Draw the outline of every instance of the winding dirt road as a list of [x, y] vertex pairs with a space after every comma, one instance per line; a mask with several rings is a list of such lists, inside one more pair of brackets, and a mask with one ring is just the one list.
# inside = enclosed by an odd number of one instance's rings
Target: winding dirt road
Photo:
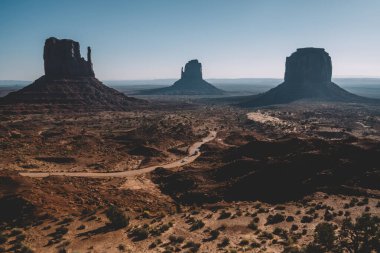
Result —
[[166, 168], [168, 169], [182, 166], [191, 163], [195, 160], [201, 155], [200, 148], [202, 145], [215, 139], [217, 134], [217, 131], [210, 131], [208, 136], [190, 146], [188, 150], [188, 156], [185, 157], [170, 163], [157, 165], [135, 170], [126, 171], [118, 172], [49, 172], [23, 172], [19, 175], [25, 176], [39, 178], [51, 176], [57, 176], [80, 177], [132, 177], [150, 172], [154, 170], [159, 167]]

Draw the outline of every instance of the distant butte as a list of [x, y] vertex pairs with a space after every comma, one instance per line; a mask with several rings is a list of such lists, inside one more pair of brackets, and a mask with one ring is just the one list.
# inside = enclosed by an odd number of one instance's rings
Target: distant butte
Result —
[[286, 68], [284, 82], [276, 87], [264, 93], [258, 95], [245, 97], [241, 101], [240, 106], [249, 107], [263, 106], [275, 104], [284, 104], [303, 99], [309, 99], [317, 101], [354, 102], [367, 102], [371, 100], [348, 92], [332, 82], [332, 63], [331, 58], [324, 48], [300, 48], [286, 59]]
[[89, 109], [123, 110], [132, 105], [138, 104], [143, 101], [128, 97], [121, 93], [105, 85], [95, 78], [91, 57], [91, 48], [87, 47], [87, 60], [81, 57], [79, 43], [69, 39], [59, 39], [51, 37], [45, 41], [44, 52], [43, 56], [45, 75], [41, 77], [29, 85], [17, 91], [10, 93], [0, 100], [0, 104], [19, 104], [54, 105], [73, 106], [77, 109], [85, 107]]
[[140, 94], [151, 95], [221, 95], [225, 92], [217, 88], [203, 79], [202, 74], [202, 65], [199, 61], [195, 59], [190, 61], [186, 64], [184, 69], [181, 69], [181, 79], [175, 82], [172, 86], [163, 88], [147, 90], [141, 92]]

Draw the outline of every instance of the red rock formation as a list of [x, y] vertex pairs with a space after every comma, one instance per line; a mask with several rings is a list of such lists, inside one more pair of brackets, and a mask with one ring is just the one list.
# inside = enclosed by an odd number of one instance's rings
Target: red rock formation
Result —
[[141, 94], [152, 95], [221, 95], [225, 92], [217, 88], [203, 79], [202, 74], [202, 65], [199, 61], [195, 59], [190, 61], [186, 64], [184, 69], [181, 69], [181, 79], [175, 82], [172, 86], [158, 89], [146, 90], [141, 92]]
[[109, 110], [123, 110], [133, 105], [141, 104], [142, 100], [128, 97], [121, 93], [105, 85], [96, 78], [92, 67], [91, 54], [91, 50], [88, 46], [87, 55], [87, 61], [81, 57], [79, 43], [72, 40], [62, 39], [50, 38], [46, 40], [44, 50], [44, 59], [45, 75], [41, 77], [29, 85], [18, 91], [10, 93], [0, 100], [0, 104], [31, 104], [52, 106], [56, 107], [62, 105], [66, 108], [71, 107], [80, 110], [84, 108], [92, 110], [106, 109]]
[[91, 50], [88, 46], [87, 61], [81, 57], [80, 50], [80, 46], [78, 42], [72, 40], [66, 39], [59, 40], [59, 39], [52, 37], [45, 41], [44, 52], [44, 60], [45, 76], [52, 78], [62, 78], [85, 77], [95, 77], [95, 75], [92, 67], [91, 56]]

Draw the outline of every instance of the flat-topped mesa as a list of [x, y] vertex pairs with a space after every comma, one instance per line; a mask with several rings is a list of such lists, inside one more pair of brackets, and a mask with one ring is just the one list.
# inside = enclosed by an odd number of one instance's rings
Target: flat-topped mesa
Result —
[[202, 79], [202, 64], [196, 59], [192, 60], [190, 60], [185, 66], [185, 68], [184, 71], [182, 67], [181, 71], [181, 79]]
[[250, 107], [265, 106], [269, 105], [290, 103], [294, 101], [301, 100], [326, 101], [343, 102], [377, 102], [373, 100], [358, 96], [350, 93], [332, 82], [332, 63], [331, 58], [327, 52], [322, 48], [313, 48], [303, 48], [299, 49], [286, 58], [286, 63], [285, 78], [284, 82], [264, 93], [240, 99], [241, 101], [240, 106]]
[[302, 84], [311, 84], [315, 85], [323, 83], [330, 83], [332, 75], [332, 63], [331, 58], [327, 52], [322, 48], [300, 48], [290, 56], [286, 58], [285, 83]]
[[89, 77], [95, 77], [92, 65], [91, 56], [91, 49], [89, 46], [87, 49], [87, 61], [81, 56], [80, 51], [80, 46], [78, 42], [68, 39], [62, 39], [62, 40], [52, 37], [45, 40], [44, 53], [44, 62], [45, 76], [52, 78], [66, 78]]

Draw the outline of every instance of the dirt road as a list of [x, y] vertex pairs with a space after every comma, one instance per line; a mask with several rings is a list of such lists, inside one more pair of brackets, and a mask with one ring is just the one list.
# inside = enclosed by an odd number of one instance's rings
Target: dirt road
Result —
[[58, 176], [81, 177], [132, 177], [153, 171], [154, 170], [159, 167], [167, 168], [168, 169], [182, 166], [191, 163], [199, 157], [201, 153], [200, 148], [202, 145], [215, 139], [217, 132], [211, 130], [208, 136], [190, 146], [188, 150], [188, 156], [185, 157], [170, 163], [151, 166], [145, 168], [134, 170], [118, 172], [65, 172], [23, 172], [19, 174], [24, 176], [40, 178], [44, 177], [53, 176]]

